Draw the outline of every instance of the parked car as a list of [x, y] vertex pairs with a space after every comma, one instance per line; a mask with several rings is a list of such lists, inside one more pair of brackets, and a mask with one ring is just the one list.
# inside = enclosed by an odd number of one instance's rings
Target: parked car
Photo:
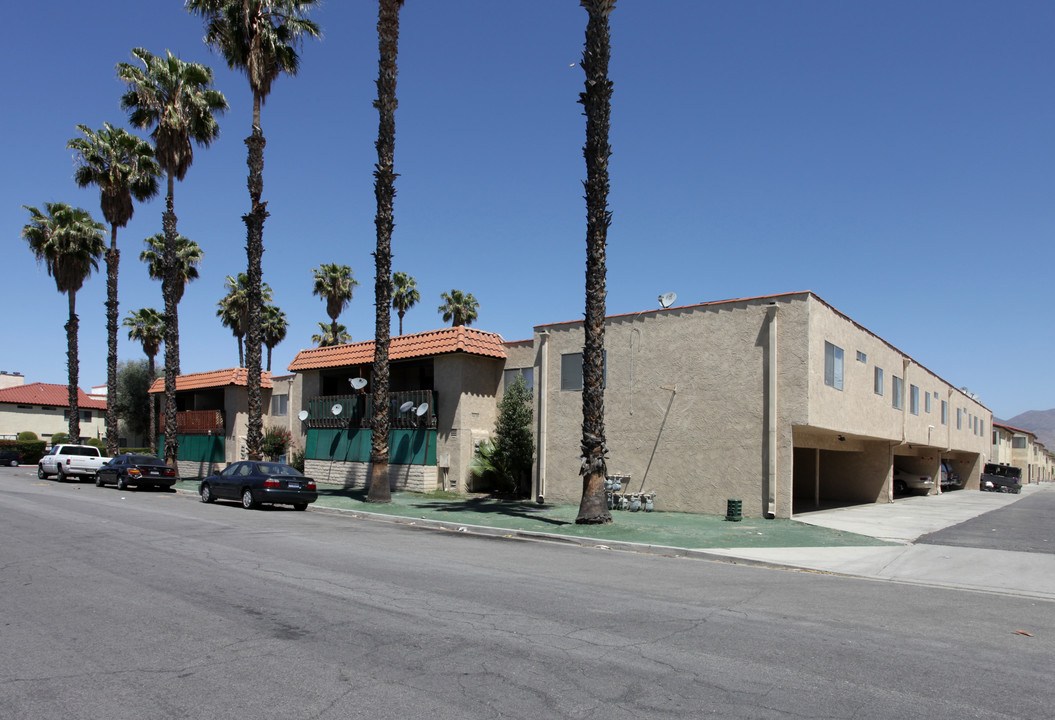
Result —
[[893, 475], [894, 492], [897, 494], [904, 494], [909, 491], [920, 492], [925, 493], [934, 487], [934, 479], [929, 475], [910, 473], [899, 468], [895, 467]]
[[12, 467], [18, 467], [21, 461], [21, 456], [18, 450], [13, 448], [4, 448], [0, 450], [0, 465], [8, 465]]
[[153, 487], [169, 489], [179, 480], [173, 468], [167, 466], [163, 460], [153, 456], [127, 453], [115, 457], [100, 467], [96, 474], [95, 485], [102, 487], [114, 483], [120, 491], [131, 486], [138, 488]]
[[1021, 493], [1021, 469], [1014, 466], [987, 463], [984, 467], [980, 480], [980, 490], [985, 491], [1012, 493], [1016, 494]]
[[256, 461], [242, 461], [234, 463], [220, 472], [203, 479], [198, 487], [202, 503], [210, 503], [218, 499], [239, 500], [246, 509], [255, 508], [262, 504], [288, 504], [301, 511], [317, 499], [317, 488], [313, 479], [305, 476], [295, 469], [284, 463]]
[[943, 491], [948, 490], [961, 489], [963, 486], [963, 482], [959, 474], [955, 473], [948, 463], [943, 461], [941, 464], [941, 487]]
[[60, 444], [55, 446], [39, 460], [37, 474], [39, 479], [45, 479], [51, 475], [56, 475], [59, 481], [64, 482], [69, 476], [77, 480], [83, 478], [94, 478], [98, 469], [110, 458], [105, 457], [98, 448], [90, 445]]

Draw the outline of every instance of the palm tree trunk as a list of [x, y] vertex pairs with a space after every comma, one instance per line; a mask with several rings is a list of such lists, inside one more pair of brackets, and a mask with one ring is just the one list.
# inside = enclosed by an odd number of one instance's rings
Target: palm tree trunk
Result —
[[246, 367], [244, 356], [244, 351], [243, 336], [236, 336], [237, 345], [238, 347], [239, 363], [239, 367]]
[[267, 357], [266, 368], [267, 372], [271, 372], [272, 348], [271, 346], [267, 346]]
[[399, 30], [399, 11], [403, 0], [379, 0], [378, 34], [379, 38], [379, 55], [378, 98], [375, 105], [379, 113], [379, 128], [376, 146], [378, 157], [375, 173], [375, 194], [377, 209], [375, 224], [377, 241], [375, 255], [375, 353], [372, 377], [373, 407], [371, 457], [371, 478], [367, 501], [374, 503], [391, 503], [391, 489], [389, 483], [389, 437], [390, 433], [389, 362], [391, 286], [391, 243], [395, 189], [394, 157], [397, 65]]
[[176, 381], [179, 371], [178, 326], [178, 303], [176, 299], [176, 286], [179, 281], [175, 273], [177, 237], [177, 218], [174, 212], [174, 181], [170, 172], [167, 179], [168, 185], [166, 201], [166, 210], [163, 214], [164, 246], [163, 255], [164, 268], [162, 286], [165, 308], [165, 434], [164, 457], [167, 464], [178, 472], [178, 445], [177, 430]]
[[263, 227], [268, 214], [266, 207], [267, 203], [260, 200], [263, 186], [262, 172], [264, 163], [263, 152], [266, 142], [260, 127], [260, 95], [254, 91], [252, 134], [245, 141], [248, 147], [247, 163], [249, 168], [248, 185], [251, 198], [251, 212], [243, 217], [247, 230], [248, 320], [246, 330], [245, 362], [247, 369], [248, 425], [246, 443], [249, 460], [259, 460], [262, 456], [262, 412], [260, 383], [261, 373], [261, 317], [262, 313], [261, 286], [262, 281]]
[[[149, 402], [149, 415], [148, 442], [152, 456], [157, 454], [156, 423], [156, 398], [148, 394]], [[155, 355], [148, 355], [148, 372], [151, 385], [156, 376], [155, 360]]]
[[608, 16], [614, 7], [616, 0], [581, 0], [589, 15], [582, 64], [586, 75], [585, 90], [580, 99], [587, 119], [586, 143], [583, 150], [587, 168], [586, 190], [587, 219], [586, 317], [584, 323], [582, 461], [583, 491], [576, 524], [608, 524], [612, 522], [604, 489], [607, 450], [605, 434], [603, 394], [604, 368], [604, 323], [606, 308], [606, 238], [611, 216], [607, 206], [609, 183], [607, 164], [611, 151], [609, 143], [610, 107], [612, 84], [608, 78], [610, 39]]
[[79, 368], [78, 349], [78, 333], [79, 321], [75, 311], [75, 301], [76, 293], [73, 289], [68, 291], [69, 318], [66, 326], [68, 346], [68, 402], [69, 406], [68, 433], [70, 443], [80, 443], [80, 431], [78, 397]]
[[403, 334], [403, 319], [405, 312], [401, 310], [398, 311], [399, 331], [399, 335], [402, 336]]
[[118, 281], [119, 251], [116, 246], [117, 226], [111, 224], [111, 244], [106, 256], [107, 274], [107, 299], [106, 303], [107, 313], [108, 349], [107, 366], [107, 399], [106, 422], [107, 455], [113, 457], [119, 453], [118, 440], [119, 433], [117, 411], [117, 339], [119, 310], [118, 303]]

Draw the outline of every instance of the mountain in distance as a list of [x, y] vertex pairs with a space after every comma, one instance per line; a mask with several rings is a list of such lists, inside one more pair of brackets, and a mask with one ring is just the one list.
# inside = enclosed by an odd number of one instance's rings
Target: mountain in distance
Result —
[[1035, 433], [1039, 441], [1043, 443], [1048, 450], [1055, 450], [1055, 409], [1044, 411], [1027, 411], [1007, 420], [997, 420], [996, 422]]

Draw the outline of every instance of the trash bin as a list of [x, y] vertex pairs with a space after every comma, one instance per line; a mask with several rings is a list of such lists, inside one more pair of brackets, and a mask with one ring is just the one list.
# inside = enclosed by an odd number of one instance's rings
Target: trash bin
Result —
[[727, 499], [727, 513], [725, 519], [727, 521], [738, 522], [742, 520], [742, 499]]

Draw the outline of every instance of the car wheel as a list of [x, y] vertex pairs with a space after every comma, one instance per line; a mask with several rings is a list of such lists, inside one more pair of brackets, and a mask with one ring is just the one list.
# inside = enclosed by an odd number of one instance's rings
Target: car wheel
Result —
[[95, 482], [96, 486], [99, 487], [103, 487], [104, 483], [100, 475], [96, 475]]
[[116, 486], [119, 491], [125, 491], [128, 486], [126, 480], [118, 475]]
[[13, 467], [19, 467], [19, 461], [15, 460], [13, 460], [10, 462], [10, 466]]
[[66, 476], [61, 466], [58, 467], [57, 474], [57, 481], [61, 483], [62, 482], [66, 482]]
[[213, 503], [215, 500], [210, 488], [207, 484], [203, 484], [200, 490], [200, 498], [202, 503]]
[[308, 508], [308, 503], [301, 502], [299, 503], [294, 503], [293, 506], [294, 510], [299, 511], [304, 511]]
[[47, 479], [47, 475], [44, 471], [42, 465], [38, 465], [37, 474], [38, 479]]
[[256, 508], [258, 503], [254, 500], [251, 489], [246, 488], [242, 494], [242, 506], [246, 509], [252, 509]]
[[907, 488], [903, 480], [894, 480], [894, 490], [895, 494], [904, 494]]

